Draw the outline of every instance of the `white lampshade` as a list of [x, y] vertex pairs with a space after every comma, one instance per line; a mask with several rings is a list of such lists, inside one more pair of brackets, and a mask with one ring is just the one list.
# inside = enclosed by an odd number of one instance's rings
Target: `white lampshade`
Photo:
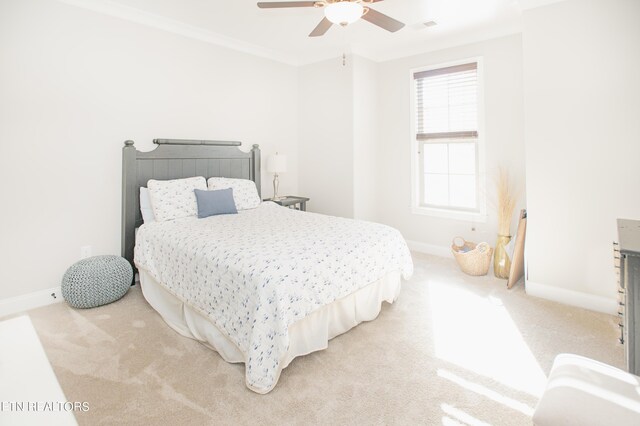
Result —
[[267, 171], [271, 173], [282, 173], [287, 171], [287, 167], [286, 156], [276, 153], [276, 154], [269, 156], [267, 160]]
[[324, 9], [325, 16], [330, 22], [344, 26], [352, 23], [358, 20], [363, 14], [363, 6], [359, 3], [344, 1], [328, 4]]

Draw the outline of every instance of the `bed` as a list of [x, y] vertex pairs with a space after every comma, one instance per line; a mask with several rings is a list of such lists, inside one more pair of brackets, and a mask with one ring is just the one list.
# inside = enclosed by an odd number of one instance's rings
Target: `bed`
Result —
[[376, 319], [383, 301], [391, 303], [399, 296], [402, 278], [409, 279], [414, 269], [406, 243], [397, 230], [383, 225], [289, 209], [267, 202], [231, 215], [222, 215], [205, 218], [189, 217], [169, 221], [143, 224], [139, 201], [139, 191], [150, 179], [167, 180], [197, 176], [234, 178], [252, 180], [260, 192], [260, 150], [255, 144], [250, 152], [240, 151], [238, 142], [156, 140], [158, 147], [152, 152], [138, 152], [131, 141], [127, 141], [123, 150], [123, 255], [137, 268], [144, 297], [170, 327], [185, 337], [196, 339], [217, 352], [227, 361], [245, 363], [245, 386], [258, 393], [268, 393], [277, 384], [281, 371], [296, 357], [326, 348], [330, 339], [347, 331], [361, 322]]

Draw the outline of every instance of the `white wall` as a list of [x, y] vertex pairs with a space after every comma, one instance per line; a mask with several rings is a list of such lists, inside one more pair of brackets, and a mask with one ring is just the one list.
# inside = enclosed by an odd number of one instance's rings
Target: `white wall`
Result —
[[345, 62], [340, 58], [302, 66], [299, 72], [299, 94], [300, 162], [305, 166], [300, 168], [299, 183], [301, 194], [311, 198], [307, 210], [326, 214], [366, 220], [377, 220], [377, 155], [377, 64], [367, 59], [354, 55], [348, 55]]
[[299, 67], [299, 96], [298, 100], [299, 134], [299, 154], [301, 167], [299, 171], [299, 181], [300, 195], [311, 198], [307, 206], [307, 210], [326, 214], [353, 218], [354, 211], [353, 132], [353, 62], [349, 59], [344, 67], [340, 58], [330, 60]]
[[[79, 257], [79, 246], [92, 245], [94, 254], [120, 253], [121, 146], [125, 139], [134, 139], [139, 149], [151, 150], [154, 137], [231, 139], [261, 145], [264, 159], [276, 150], [288, 156], [289, 171], [281, 176], [281, 193], [310, 196], [309, 211], [379, 221], [398, 228], [407, 239], [446, 253], [453, 235], [494, 243], [497, 221], [490, 203], [486, 224], [411, 214], [410, 203], [411, 170], [410, 69], [472, 57], [483, 56], [485, 83], [485, 134], [488, 199], [493, 198], [492, 177], [498, 165], [507, 165], [518, 179], [522, 194], [518, 209], [526, 204], [529, 212], [527, 244], [528, 292], [590, 307], [591, 297], [612, 301], [616, 293], [609, 245], [616, 237], [616, 217], [640, 218], [640, 199], [637, 195], [640, 122], [640, 85], [636, 75], [640, 65], [639, 1], [570, 0], [525, 11], [523, 36], [516, 35], [380, 63], [349, 55], [345, 67], [340, 58], [296, 68], [77, 8], [52, 0], [5, 0], [0, 3], [0, 215], [0, 300], [57, 286], [65, 269]], [[263, 195], [270, 197], [272, 176], [263, 171]], [[525, 140], [527, 193], [525, 199]]]
[[381, 63], [378, 69], [378, 155], [377, 204], [378, 220], [399, 229], [407, 240], [415, 241], [437, 253], [447, 253], [453, 237], [459, 235], [472, 241], [486, 241], [494, 245], [497, 232], [497, 218], [491, 203], [487, 204], [487, 223], [474, 222], [414, 214], [411, 211], [411, 157], [412, 131], [410, 124], [411, 69], [481, 56], [483, 58], [484, 76], [485, 143], [487, 200], [494, 200], [494, 177], [499, 165], [509, 168], [517, 183], [521, 196], [515, 213], [511, 233], [515, 234], [517, 210], [525, 205], [524, 178], [523, 106], [522, 65], [522, 42], [519, 34], [478, 43], [462, 46]]
[[[538, 290], [565, 297], [565, 303], [575, 303], [582, 293], [610, 300], [608, 310], [613, 310], [616, 288], [612, 259], [611, 242], [617, 239], [615, 218], [640, 218], [640, 166], [640, 80], [637, 73], [640, 68], [640, 2], [636, 0], [581, 0], [563, 2], [525, 11], [524, 16], [524, 34], [525, 130], [528, 210], [529, 214], [526, 251], [528, 264], [528, 290]], [[582, 302], [587, 307], [603, 310], [603, 305], [594, 298]]]
[[377, 96], [377, 64], [367, 59], [355, 55], [352, 57], [353, 65], [353, 146], [354, 214], [354, 218], [365, 220], [377, 220], [377, 179], [379, 172], [377, 160], [377, 142], [378, 138], [377, 125], [377, 110], [379, 106]]
[[[297, 193], [297, 146], [297, 69], [292, 67], [103, 15], [50, 0], [3, 0], [0, 4], [0, 183], [0, 300], [58, 286], [66, 268], [79, 258], [80, 246], [93, 245], [93, 254], [120, 254], [121, 150], [124, 140], [133, 139], [140, 150], [152, 150], [152, 139], [158, 137], [241, 140], [247, 150], [255, 143], [261, 144], [263, 158], [278, 150], [288, 156], [289, 172], [281, 178], [281, 193]], [[263, 195], [271, 195], [271, 175], [263, 174]]]

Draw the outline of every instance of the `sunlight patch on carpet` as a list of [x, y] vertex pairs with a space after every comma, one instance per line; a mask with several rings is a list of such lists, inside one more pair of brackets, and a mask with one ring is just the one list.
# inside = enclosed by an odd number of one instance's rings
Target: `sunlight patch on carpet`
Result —
[[543, 393], [546, 382], [546, 376], [523, 338], [518, 328], [498, 297], [482, 297], [469, 290], [434, 281], [429, 283], [430, 303], [430, 313], [432, 317], [435, 353], [437, 357], [477, 374], [497, 381], [509, 387], [536, 397]]
[[0, 425], [77, 425], [73, 412], [68, 409], [69, 404], [59, 384], [31, 321], [28, 316], [21, 316], [0, 322], [0, 385]]
[[437, 373], [439, 377], [444, 378], [466, 389], [488, 398], [494, 401], [518, 411], [528, 416], [533, 416], [534, 409], [526, 404], [512, 398], [503, 395], [486, 387], [464, 379], [446, 370], [438, 369]]
[[490, 426], [490, 424], [480, 420], [461, 410], [453, 406], [448, 404], [443, 403], [440, 405], [443, 412], [447, 414], [447, 416], [443, 417], [443, 424], [447, 424], [445, 419], [453, 420], [456, 422], [450, 424], [458, 424], [476, 426]]

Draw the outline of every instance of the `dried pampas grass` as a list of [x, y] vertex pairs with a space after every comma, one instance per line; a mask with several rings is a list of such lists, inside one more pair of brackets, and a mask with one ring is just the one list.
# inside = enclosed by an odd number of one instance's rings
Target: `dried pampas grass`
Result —
[[496, 180], [497, 203], [496, 203], [498, 223], [498, 235], [510, 236], [510, 227], [514, 211], [518, 196], [518, 192], [514, 187], [513, 181], [508, 171], [501, 166], [498, 170], [498, 174]]

